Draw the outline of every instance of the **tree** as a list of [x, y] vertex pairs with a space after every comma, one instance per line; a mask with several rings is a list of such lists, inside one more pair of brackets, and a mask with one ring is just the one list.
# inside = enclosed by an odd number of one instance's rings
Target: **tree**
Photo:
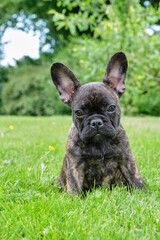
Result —
[[[127, 83], [127, 90], [121, 101], [125, 113], [138, 113], [145, 114], [160, 115], [160, 83], [159, 60], [160, 53], [159, 32], [149, 36], [147, 32], [148, 27], [155, 24], [160, 21], [160, 9], [151, 5], [147, 6], [140, 4], [138, 0], [123, 0], [119, 1], [113, 0], [109, 2], [104, 0], [73, 0], [44, 1], [32, 0], [34, 1], [20, 0], [16, 1], [15, 9], [9, 8], [9, 2], [13, 3], [13, 1], [3, 0], [4, 5], [3, 10], [5, 17], [0, 9], [1, 22], [3, 22], [3, 28], [9, 26], [21, 28], [26, 31], [32, 28], [43, 30], [46, 25], [49, 29], [46, 39], [51, 43], [55, 35], [56, 43], [61, 43], [59, 50], [52, 58], [56, 61], [61, 61], [73, 70], [82, 83], [86, 83], [90, 81], [100, 81], [104, 73], [106, 63], [111, 55], [120, 50], [126, 53], [129, 63], [129, 67]], [[35, 70], [26, 71], [25, 67], [28, 59], [25, 59], [24, 68], [20, 68], [20, 62], [17, 69], [27, 74], [23, 81], [28, 82], [28, 90], [24, 89], [24, 83], [22, 87], [21, 74], [15, 76], [13, 81], [13, 73], [4, 88], [2, 96], [3, 96], [4, 112], [8, 114], [52, 114], [51, 109], [58, 113], [68, 113], [65, 108], [62, 112], [62, 107], [59, 107], [56, 95], [54, 99], [56, 104], [52, 105], [52, 100], [53, 96], [51, 92], [48, 102], [48, 89], [50, 89], [50, 81], [46, 82], [49, 76], [45, 77], [44, 69], [42, 74], [36, 70], [34, 76], [29, 75]], [[32, 85], [33, 80], [36, 79], [32, 94], [37, 97], [32, 99], [28, 94]], [[36, 105], [37, 112], [34, 112], [34, 107], [28, 110], [28, 106], [32, 107]], [[46, 71], [48, 75], [50, 62], [47, 67], [45, 61]], [[39, 23], [40, 19], [43, 19], [44, 26]], [[41, 106], [41, 100], [44, 104], [43, 112]], [[23, 19], [24, 25], [19, 25], [19, 23]], [[45, 99], [39, 96], [47, 96]], [[31, 104], [25, 104], [28, 100]], [[42, 30], [42, 35], [46, 35]], [[3, 5], [1, 1], [0, 7]], [[31, 21], [34, 23], [32, 27]], [[32, 105], [31, 99], [34, 101]], [[26, 96], [27, 101], [24, 100]]]
[[[10, 27], [23, 30], [24, 31], [35, 30], [40, 30], [41, 34], [41, 47], [48, 42], [52, 49], [55, 44], [63, 44], [63, 40], [66, 39], [69, 34], [78, 34], [80, 35], [84, 33], [92, 36], [96, 28], [102, 23], [108, 19], [107, 9], [110, 4], [115, 4], [115, 1], [104, 0], [82, 0], [84, 1], [76, 0], [34, 0], [30, 1], [26, 0], [0, 0], [0, 36], [2, 36], [6, 28]], [[159, 2], [158, 0], [150, 0], [154, 7], [158, 9]], [[122, 1], [116, 1], [118, 3], [131, 4], [129, 3], [133, 1]], [[140, 2], [143, 7], [145, 0], [141, 0]], [[124, 11], [122, 7], [122, 16]]]
[[[41, 40], [41, 47], [48, 43], [50, 44], [52, 50], [56, 43], [58, 45], [60, 38], [61, 40], [63, 35], [65, 39], [65, 34], [66, 34], [64, 30], [60, 31], [57, 31], [54, 23], [52, 20], [52, 16], [48, 14], [48, 12], [52, 7], [56, 9], [57, 9], [57, 5], [55, 0], [45, 1], [47, 0], [34, 0], [30, 1], [26, 0], [16, 0], [18, 1], [10, 0], [2, 0], [0, 3], [0, 36], [3, 36], [4, 32], [5, 32], [6, 28], [10, 27], [15, 29], [19, 29], [26, 32], [32, 30], [34, 31], [39, 30], [41, 34], [40, 42]], [[2, 44], [1, 39], [0, 40], [0, 44]]]

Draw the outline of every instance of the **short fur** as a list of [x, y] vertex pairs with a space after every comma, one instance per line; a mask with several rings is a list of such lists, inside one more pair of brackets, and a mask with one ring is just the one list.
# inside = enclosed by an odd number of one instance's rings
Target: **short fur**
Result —
[[60, 186], [66, 186], [69, 193], [71, 195], [75, 193], [79, 195], [93, 187], [97, 187], [101, 186], [110, 187], [122, 184], [131, 187], [145, 190], [145, 185], [139, 171], [135, 160], [131, 151], [127, 135], [120, 122], [121, 111], [119, 105], [119, 99], [124, 93], [126, 89], [125, 84], [125, 79], [128, 65], [126, 57], [123, 52], [118, 52], [111, 57], [107, 66], [103, 79], [103, 83], [93, 82], [81, 86], [79, 81], [70, 69], [61, 63], [52, 63], [51, 72], [52, 79], [60, 95], [60, 100], [72, 108], [73, 123], [70, 129], [66, 146], [66, 154], [64, 159], [59, 181]]

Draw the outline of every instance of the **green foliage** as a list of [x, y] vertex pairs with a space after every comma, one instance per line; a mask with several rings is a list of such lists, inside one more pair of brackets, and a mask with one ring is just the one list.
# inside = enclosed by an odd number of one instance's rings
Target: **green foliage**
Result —
[[[128, 49], [124, 48], [120, 49], [119, 46], [114, 40], [110, 42], [110, 41], [94, 39], [86, 37], [78, 39], [70, 39], [70, 42], [65, 49], [64, 47], [54, 59], [56, 61], [60, 61], [67, 65], [75, 74], [83, 84], [93, 81], [101, 81], [108, 61], [112, 54], [122, 49], [126, 53], [129, 63], [129, 65], [126, 83], [127, 85], [127, 89], [120, 101], [124, 114], [139, 114], [160, 115], [160, 86], [159, 63], [158, 61], [159, 57], [158, 44], [159, 38], [158, 34], [154, 36], [148, 36], [147, 34], [143, 37], [147, 38], [146, 43], [144, 39], [144, 44], [138, 52], [138, 45], [133, 47], [137, 47], [136, 52], [132, 52], [128, 47]], [[147, 41], [150, 42], [150, 48], [148, 49]], [[152, 51], [156, 45], [157, 47], [156, 51]]]
[[3, 106], [2, 110], [4, 114], [21, 115], [31, 115], [35, 116], [42, 115], [53, 115], [54, 113], [61, 114], [65, 114], [70, 113], [70, 109], [65, 106], [61, 103], [60, 103], [58, 95], [53, 86], [49, 72], [50, 67], [49, 64], [45, 65], [36, 60], [35, 61], [34, 65], [27, 64], [30, 58], [26, 58], [20, 63], [19, 61], [19, 66], [17, 69], [13, 69], [10, 73], [9, 78], [10, 79], [3, 89], [2, 96]]
[[30, 0], [32, 1], [24, 0], [1, 0], [0, 3], [0, 48], [1, 46], [1, 35], [3, 35], [6, 29], [9, 27], [27, 32], [31, 31], [29, 30], [35, 31], [39, 30], [39, 31], [41, 35], [40, 40], [40, 51], [42, 51], [42, 47], [46, 44], [50, 45], [51, 52], [53, 50], [52, 49], [58, 46], [60, 38], [61, 40], [66, 37], [67, 33], [63, 30], [61, 31], [57, 31], [54, 23], [52, 20], [52, 16], [48, 14], [48, 11], [52, 8], [57, 9], [57, 5], [55, 0], [48, 0], [50, 1], [42, 0]]
[[0, 112], [1, 114], [2, 102], [2, 91], [4, 87], [8, 80], [8, 69], [0, 66]]
[[[119, 45], [109, 41], [90, 38], [84, 36], [83, 38], [70, 38], [69, 41], [65, 47], [61, 47], [59, 53], [54, 56], [52, 60], [39, 60], [31, 64], [26, 61], [18, 62], [19, 67], [10, 71], [9, 80], [4, 87], [2, 95], [3, 103], [3, 114], [41, 115], [64, 114], [71, 114], [70, 108], [61, 103], [51, 80], [49, 72], [52, 61], [60, 61], [67, 65], [75, 74], [81, 82], [83, 84], [93, 81], [101, 81], [108, 61], [111, 55], [119, 50]], [[127, 86], [127, 89], [124, 95], [120, 100], [120, 104], [123, 109], [123, 114], [147, 114], [156, 116], [160, 115], [160, 98], [159, 65], [159, 50], [153, 51], [155, 43], [158, 47], [159, 36], [146, 36], [150, 42], [150, 48], [148, 49], [147, 41], [142, 47], [140, 52], [133, 52], [126, 49], [122, 49], [126, 53], [129, 63], [128, 73], [126, 82]]]
[[[160, 8], [155, 10], [152, 6], [142, 7], [137, 0], [127, 1], [129, 0], [118, 1], [112, 0], [110, 5], [106, 6], [106, 11], [102, 13], [107, 15], [99, 23], [96, 18], [92, 21], [95, 21], [94, 36], [96, 39], [85, 37], [74, 40], [74, 44], [72, 43], [68, 45], [68, 49], [66, 53], [61, 59], [67, 64], [69, 64], [78, 75], [83, 83], [89, 81], [100, 81], [109, 57], [117, 51], [124, 51], [126, 54], [129, 62], [129, 66], [127, 84], [127, 90], [121, 101], [125, 114], [134, 113], [160, 115], [159, 101], [160, 97], [160, 83], [159, 60], [160, 51], [159, 38], [159, 33], [150, 36], [146, 29], [160, 20]], [[65, 11], [60, 14], [65, 16], [59, 20], [55, 18], [54, 20], [59, 28], [63, 22], [65, 28], [78, 28], [78, 22], [73, 20], [69, 21], [69, 15], [65, 15]], [[78, 4], [79, 8], [90, 11], [89, 9], [93, 7], [91, 3], [89, 8], [87, 8], [88, 1], [76, 1], [76, 3], [71, 1], [60, 1], [63, 7]], [[70, 15], [73, 19], [78, 16], [74, 13]], [[102, 5], [102, 1], [96, 3]], [[83, 16], [81, 16], [81, 20], [83, 21]], [[92, 1], [94, 6], [95, 1]], [[82, 68], [83, 74], [81, 71]]]
[[[60, 12], [54, 8], [49, 11], [49, 14], [53, 14], [53, 20], [56, 27], [57, 25], [57, 30], [64, 29], [69, 30], [72, 35], [76, 35], [78, 33], [83, 33], [87, 31], [91, 32], [97, 36], [97, 32], [100, 37], [102, 37], [101, 32], [103, 31], [105, 35], [109, 35], [107, 33], [110, 28], [120, 33], [126, 34], [128, 26], [126, 25], [132, 25], [133, 30], [138, 23], [141, 27], [144, 21], [138, 21], [144, 19], [149, 24], [153, 22], [158, 22], [159, 18], [159, 10], [155, 10], [154, 8], [150, 6], [146, 8], [141, 6], [138, 0], [120, 0], [122, 1], [111, 0], [110, 2], [105, 0], [86, 0], [82, 1], [76, 0], [78, 1], [66, 0], [57, 0], [57, 7], [61, 7]], [[143, 1], [140, 2], [143, 4]]]
[[[151, 35], [147, 34], [147, 29], [152, 25], [160, 21], [160, 7], [155, 9], [151, 6], [145, 7], [139, 4], [139, 0], [124, 0], [120, 1], [112, 0], [110, 4], [104, 0], [92, 1], [88, 0], [82, 1], [76, 1], [68, 0], [62, 1], [60, 0], [50, 4], [54, 1], [42, 1], [42, 6], [31, 4], [30, 12], [38, 11], [40, 15], [37, 15], [36, 20], [42, 14], [41, 7], [47, 4], [47, 11], [49, 11], [48, 18], [53, 15], [53, 20], [52, 24], [57, 26], [57, 32], [61, 29], [77, 35], [72, 37], [68, 37], [55, 52], [53, 56], [49, 55], [47, 60], [42, 56], [40, 60], [34, 61], [27, 57], [22, 60], [17, 62], [18, 67], [10, 72], [8, 83], [5, 84], [2, 94], [3, 114], [10, 114], [37, 115], [48, 115], [60, 113], [66, 114], [70, 113], [70, 108], [61, 103], [57, 93], [53, 87], [49, 74], [50, 65], [52, 61], [60, 61], [69, 66], [83, 84], [93, 81], [101, 81], [108, 61], [112, 54], [118, 51], [125, 51], [129, 64], [127, 79], [127, 90], [120, 101], [124, 114], [141, 114], [160, 115], [160, 76], [159, 65], [160, 47], [159, 40], [160, 34], [158, 33]], [[24, 5], [27, 12], [29, 2], [27, 1]], [[44, 17], [48, 13], [44, 12]]]
[[140, 114], [151, 115], [155, 116], [159, 116], [160, 114], [160, 87], [156, 89], [153, 89], [155, 88], [150, 89], [148, 93], [144, 94], [137, 98], [135, 102], [135, 106], [137, 107], [137, 113]]
[[[108, 7], [112, 1], [106, 0], [82, 0], [84, 1], [76, 0], [57, 0], [59, 1], [51, 0], [34, 0], [30, 1], [26, 0], [0, 0], [0, 36], [2, 35], [7, 27], [10, 27], [28, 32], [30, 30], [40, 30], [41, 36], [40, 40], [41, 42], [40, 50], [42, 50], [43, 45], [49, 43], [52, 50], [65, 40], [69, 34], [69, 30], [73, 34], [77, 33], [78, 34], [86, 33], [92, 35], [94, 32], [96, 27], [101, 24], [104, 20], [108, 19], [107, 12]], [[149, 0], [155, 8], [158, 8], [159, 0]], [[143, 7], [145, 0], [141, 0], [140, 2]], [[122, 6], [121, 11], [123, 13], [123, 0], [118, 2], [122, 2]], [[131, 1], [125, 1], [128, 2], [133, 2]], [[0, 41], [1, 43], [1, 36]]]
[[57, 6], [61, 8], [61, 12], [59, 12], [55, 9], [51, 9], [48, 14], [53, 14], [53, 20], [55, 24], [56, 27], [57, 25], [57, 30], [59, 30], [63, 28], [70, 31], [72, 35], [76, 35], [77, 34], [77, 30], [80, 32], [84, 32], [88, 31], [90, 32], [94, 32], [95, 27], [102, 22], [104, 17], [106, 17], [106, 9], [107, 5], [106, 4], [106, 0], [94, 0], [76, 1], [68, 0], [62, 1], [64, 0], [58, 0], [57, 2]]
[[[83, 200], [75, 196], [71, 198], [65, 191], [60, 193], [56, 183], [56, 176], [59, 176], [65, 151], [65, 144], [69, 127], [71, 123], [71, 117], [7, 117], [1, 116], [0, 121], [0, 183], [0, 238], [4, 240], [13, 239], [36, 239], [71, 240], [76, 239], [80, 240], [89, 239], [126, 239], [124, 240], [138, 239], [142, 240], [147, 239], [159, 240], [160, 226], [160, 152], [159, 148], [160, 144], [160, 118], [123, 118], [122, 123], [129, 137], [132, 150], [138, 164], [139, 169], [146, 184], [147, 191], [146, 193], [134, 191], [133, 193], [127, 192], [126, 188], [121, 187], [117, 187], [110, 191], [110, 189], [93, 189]], [[49, 151], [49, 145], [54, 147], [56, 151]], [[9, 125], [13, 125], [14, 129], [9, 129]]]

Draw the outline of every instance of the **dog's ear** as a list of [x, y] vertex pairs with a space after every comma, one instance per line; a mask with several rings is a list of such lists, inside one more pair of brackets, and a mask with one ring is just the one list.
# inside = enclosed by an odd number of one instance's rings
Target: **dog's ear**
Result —
[[128, 66], [127, 59], [124, 53], [122, 52], [118, 52], [112, 56], [109, 61], [104, 75], [103, 78], [103, 83], [107, 84], [108, 85], [113, 89], [114, 89], [117, 94], [118, 94], [119, 98], [123, 95], [126, 89], [125, 82], [126, 74]]
[[59, 93], [61, 101], [66, 104], [69, 105], [71, 105], [72, 99], [73, 96], [81, 85], [79, 81], [73, 73], [68, 67], [61, 63], [57, 62], [56, 62], [52, 64], [51, 69], [51, 75], [53, 82], [55, 85]]

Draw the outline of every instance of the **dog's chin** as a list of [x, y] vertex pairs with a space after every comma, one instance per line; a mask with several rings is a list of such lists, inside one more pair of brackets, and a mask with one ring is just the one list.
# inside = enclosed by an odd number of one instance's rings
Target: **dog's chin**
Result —
[[105, 141], [105, 140], [114, 138], [116, 134], [114, 133], [109, 133], [106, 135], [98, 133], [94, 134], [96, 135], [88, 136], [82, 136], [80, 137], [83, 142], [88, 143], [97, 143]]
[[92, 137], [90, 139], [91, 142], [101, 142], [105, 140], [107, 138], [103, 135], [98, 133], [96, 134]]

